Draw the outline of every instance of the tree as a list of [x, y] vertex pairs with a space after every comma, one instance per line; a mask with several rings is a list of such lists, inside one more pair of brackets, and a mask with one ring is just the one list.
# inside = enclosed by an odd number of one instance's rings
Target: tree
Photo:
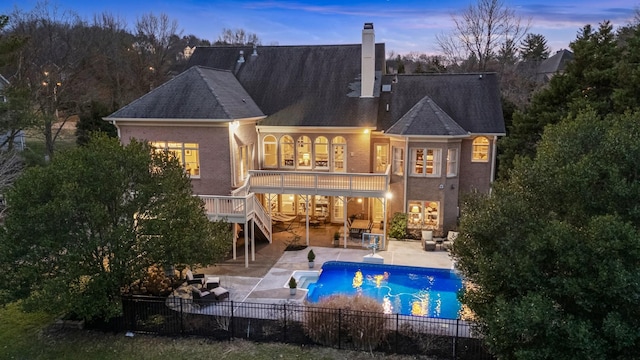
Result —
[[118, 140], [101, 135], [94, 138], [89, 144], [60, 153], [48, 166], [29, 168], [19, 179], [8, 194], [9, 209], [0, 247], [0, 299], [5, 303], [21, 298], [30, 306], [53, 312], [71, 312], [83, 318], [109, 318], [119, 313], [121, 292], [137, 280], [143, 279], [151, 266], [180, 269], [188, 266], [209, 265], [220, 259], [232, 238], [227, 222], [209, 223], [201, 199], [192, 195], [190, 180], [176, 158], [169, 153], [155, 151], [145, 142], [132, 141], [126, 146], [119, 145]]
[[233, 29], [224, 28], [218, 38], [214, 45], [261, 45], [261, 41], [256, 33], [248, 33], [243, 29], [239, 29], [231, 30]]
[[76, 124], [76, 143], [79, 145], [84, 145], [89, 142], [93, 133], [98, 132], [104, 132], [107, 136], [115, 138], [118, 136], [116, 127], [112, 124], [103, 120], [103, 117], [109, 116], [110, 110], [102, 104], [96, 102], [92, 102], [89, 108], [80, 115], [77, 123]]
[[36, 123], [36, 128], [45, 140], [45, 158], [51, 158], [54, 153], [56, 141], [64, 125], [76, 112], [78, 104], [81, 103], [85, 92], [84, 79], [77, 74], [86, 53], [86, 35], [82, 30], [83, 23], [74, 12], [59, 12], [57, 8], [51, 7], [46, 3], [39, 3], [30, 13], [23, 13], [17, 10], [13, 13], [9, 30], [12, 35], [29, 40], [18, 50], [15, 63], [8, 68], [13, 75], [12, 84], [22, 89], [27, 89], [31, 95], [29, 99], [32, 112], [31, 117]]
[[521, 43], [520, 50], [520, 56], [522, 60], [526, 61], [530, 61], [539, 62], [548, 58], [549, 54], [549, 49], [547, 45], [547, 40], [543, 35], [539, 34], [528, 33]]
[[640, 309], [637, 304], [640, 287], [640, 269], [637, 265], [640, 261], [640, 214], [637, 210], [637, 200], [640, 196], [640, 145], [637, 140], [640, 135], [640, 112], [601, 116], [594, 110], [584, 109], [554, 125], [546, 127], [535, 158], [522, 158], [517, 161], [508, 179], [495, 182], [491, 196], [470, 198], [465, 204], [460, 226], [461, 233], [453, 249], [457, 267], [470, 284], [461, 300], [475, 314], [478, 328], [490, 349], [498, 358], [507, 359], [617, 359], [628, 358], [640, 344]]
[[[629, 45], [623, 45], [617, 41], [610, 22], [603, 22], [596, 31], [589, 24], [584, 27], [574, 42], [569, 45], [574, 53], [574, 59], [568, 63], [564, 74], [554, 76], [546, 87], [534, 95], [529, 106], [523, 111], [514, 113], [513, 125], [508, 131], [508, 136], [501, 140], [499, 147], [501, 152], [499, 173], [501, 177], [508, 176], [508, 172], [517, 156], [535, 157], [537, 145], [545, 125], [557, 123], [561, 119], [582, 109], [588, 105], [602, 115], [633, 110], [638, 106], [633, 90], [636, 84], [625, 80], [633, 77], [634, 71], [640, 70], [640, 62], [633, 63], [633, 54], [626, 58], [620, 56], [626, 51], [634, 52]], [[636, 32], [636, 39], [640, 39], [640, 32]], [[621, 76], [624, 72], [628, 75]]]
[[442, 51], [452, 63], [458, 64], [463, 60], [472, 58], [476, 60], [474, 68], [468, 70], [486, 71], [490, 61], [494, 59], [499, 49], [505, 42], [518, 43], [528, 30], [529, 24], [525, 24], [512, 8], [507, 7], [502, 0], [478, 0], [477, 5], [471, 5], [458, 16], [452, 15], [455, 28], [451, 34], [442, 34], [435, 37]]

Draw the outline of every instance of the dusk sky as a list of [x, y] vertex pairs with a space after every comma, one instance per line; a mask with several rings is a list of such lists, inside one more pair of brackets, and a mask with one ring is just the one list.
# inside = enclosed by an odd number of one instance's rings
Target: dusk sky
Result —
[[[264, 45], [278, 44], [283, 45], [348, 44], [361, 42], [361, 30], [365, 22], [374, 22], [376, 42], [386, 42], [386, 50], [404, 54], [412, 51], [431, 54], [438, 53], [435, 34], [452, 31], [451, 14], [458, 14], [475, 0], [415, 0], [397, 1], [393, 0], [323, 1], [264, 1], [194, 0], [173, 1], [129, 0], [94, 1], [82, 0], [51, 0], [50, 4], [57, 4], [59, 10], [72, 10], [86, 20], [91, 20], [93, 14], [107, 12], [125, 19], [131, 29], [137, 17], [151, 12], [155, 14], [166, 13], [172, 19], [177, 20], [183, 35], [193, 34], [200, 38], [215, 41], [223, 28], [235, 29], [240, 28], [258, 35]], [[552, 52], [565, 48], [575, 39], [578, 31], [587, 23], [596, 26], [604, 20], [611, 21], [615, 28], [630, 23], [640, 5], [640, 0], [505, 0], [505, 4], [514, 9], [522, 18], [531, 20], [531, 32], [545, 35]], [[38, 1], [32, 0], [0, 0], [0, 13], [10, 14], [16, 7], [23, 11], [30, 11]]]

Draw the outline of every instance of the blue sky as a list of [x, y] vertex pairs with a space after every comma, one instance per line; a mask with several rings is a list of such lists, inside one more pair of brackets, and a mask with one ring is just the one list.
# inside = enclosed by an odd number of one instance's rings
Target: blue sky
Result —
[[[476, 0], [426, 0], [310, 1], [306, 0], [290, 1], [276, 0], [272, 1], [190, 0], [175, 1], [129, 0], [50, 0], [61, 10], [72, 10], [87, 20], [91, 20], [93, 14], [107, 12], [125, 19], [131, 28], [137, 17], [151, 12], [155, 14], [166, 13], [172, 19], [177, 20], [183, 35], [192, 34], [211, 41], [216, 40], [223, 28], [242, 28], [259, 36], [264, 45], [337, 44], [359, 43], [361, 39], [361, 30], [365, 22], [374, 22], [376, 41], [386, 43], [387, 52], [393, 50], [397, 53], [420, 52], [433, 54], [439, 52], [434, 35], [452, 30], [451, 14], [459, 13]], [[531, 20], [531, 32], [545, 35], [552, 52], [566, 47], [585, 24], [597, 25], [604, 20], [609, 20], [616, 26], [626, 25], [633, 19], [636, 9], [640, 8], [640, 0], [504, 0], [505, 4], [515, 10], [523, 18]], [[24, 11], [31, 11], [38, 1], [34, 0], [0, 0], [0, 13], [9, 14], [16, 7]]]

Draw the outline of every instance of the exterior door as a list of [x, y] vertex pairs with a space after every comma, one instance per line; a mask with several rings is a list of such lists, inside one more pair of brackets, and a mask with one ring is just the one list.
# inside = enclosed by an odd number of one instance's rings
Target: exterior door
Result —
[[375, 144], [375, 163], [374, 173], [384, 173], [389, 163], [389, 144]]

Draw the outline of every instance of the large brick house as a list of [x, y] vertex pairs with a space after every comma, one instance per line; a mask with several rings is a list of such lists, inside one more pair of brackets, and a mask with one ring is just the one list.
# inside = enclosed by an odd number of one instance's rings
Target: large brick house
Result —
[[306, 46], [197, 47], [190, 58], [189, 69], [104, 119], [115, 124], [124, 143], [133, 138], [144, 139], [175, 152], [191, 176], [194, 192], [204, 199], [211, 218], [225, 216], [229, 221], [257, 226], [270, 238], [270, 216], [274, 214], [308, 219], [316, 217], [332, 223], [347, 224], [347, 218], [358, 215], [384, 227], [394, 212], [408, 212], [410, 227], [443, 233], [455, 227], [459, 213], [460, 195], [467, 192], [489, 192], [493, 180], [497, 139], [505, 133], [497, 75], [489, 73], [403, 75], [386, 73], [384, 44], [374, 42], [373, 24], [366, 23], [362, 33], [362, 44]]

